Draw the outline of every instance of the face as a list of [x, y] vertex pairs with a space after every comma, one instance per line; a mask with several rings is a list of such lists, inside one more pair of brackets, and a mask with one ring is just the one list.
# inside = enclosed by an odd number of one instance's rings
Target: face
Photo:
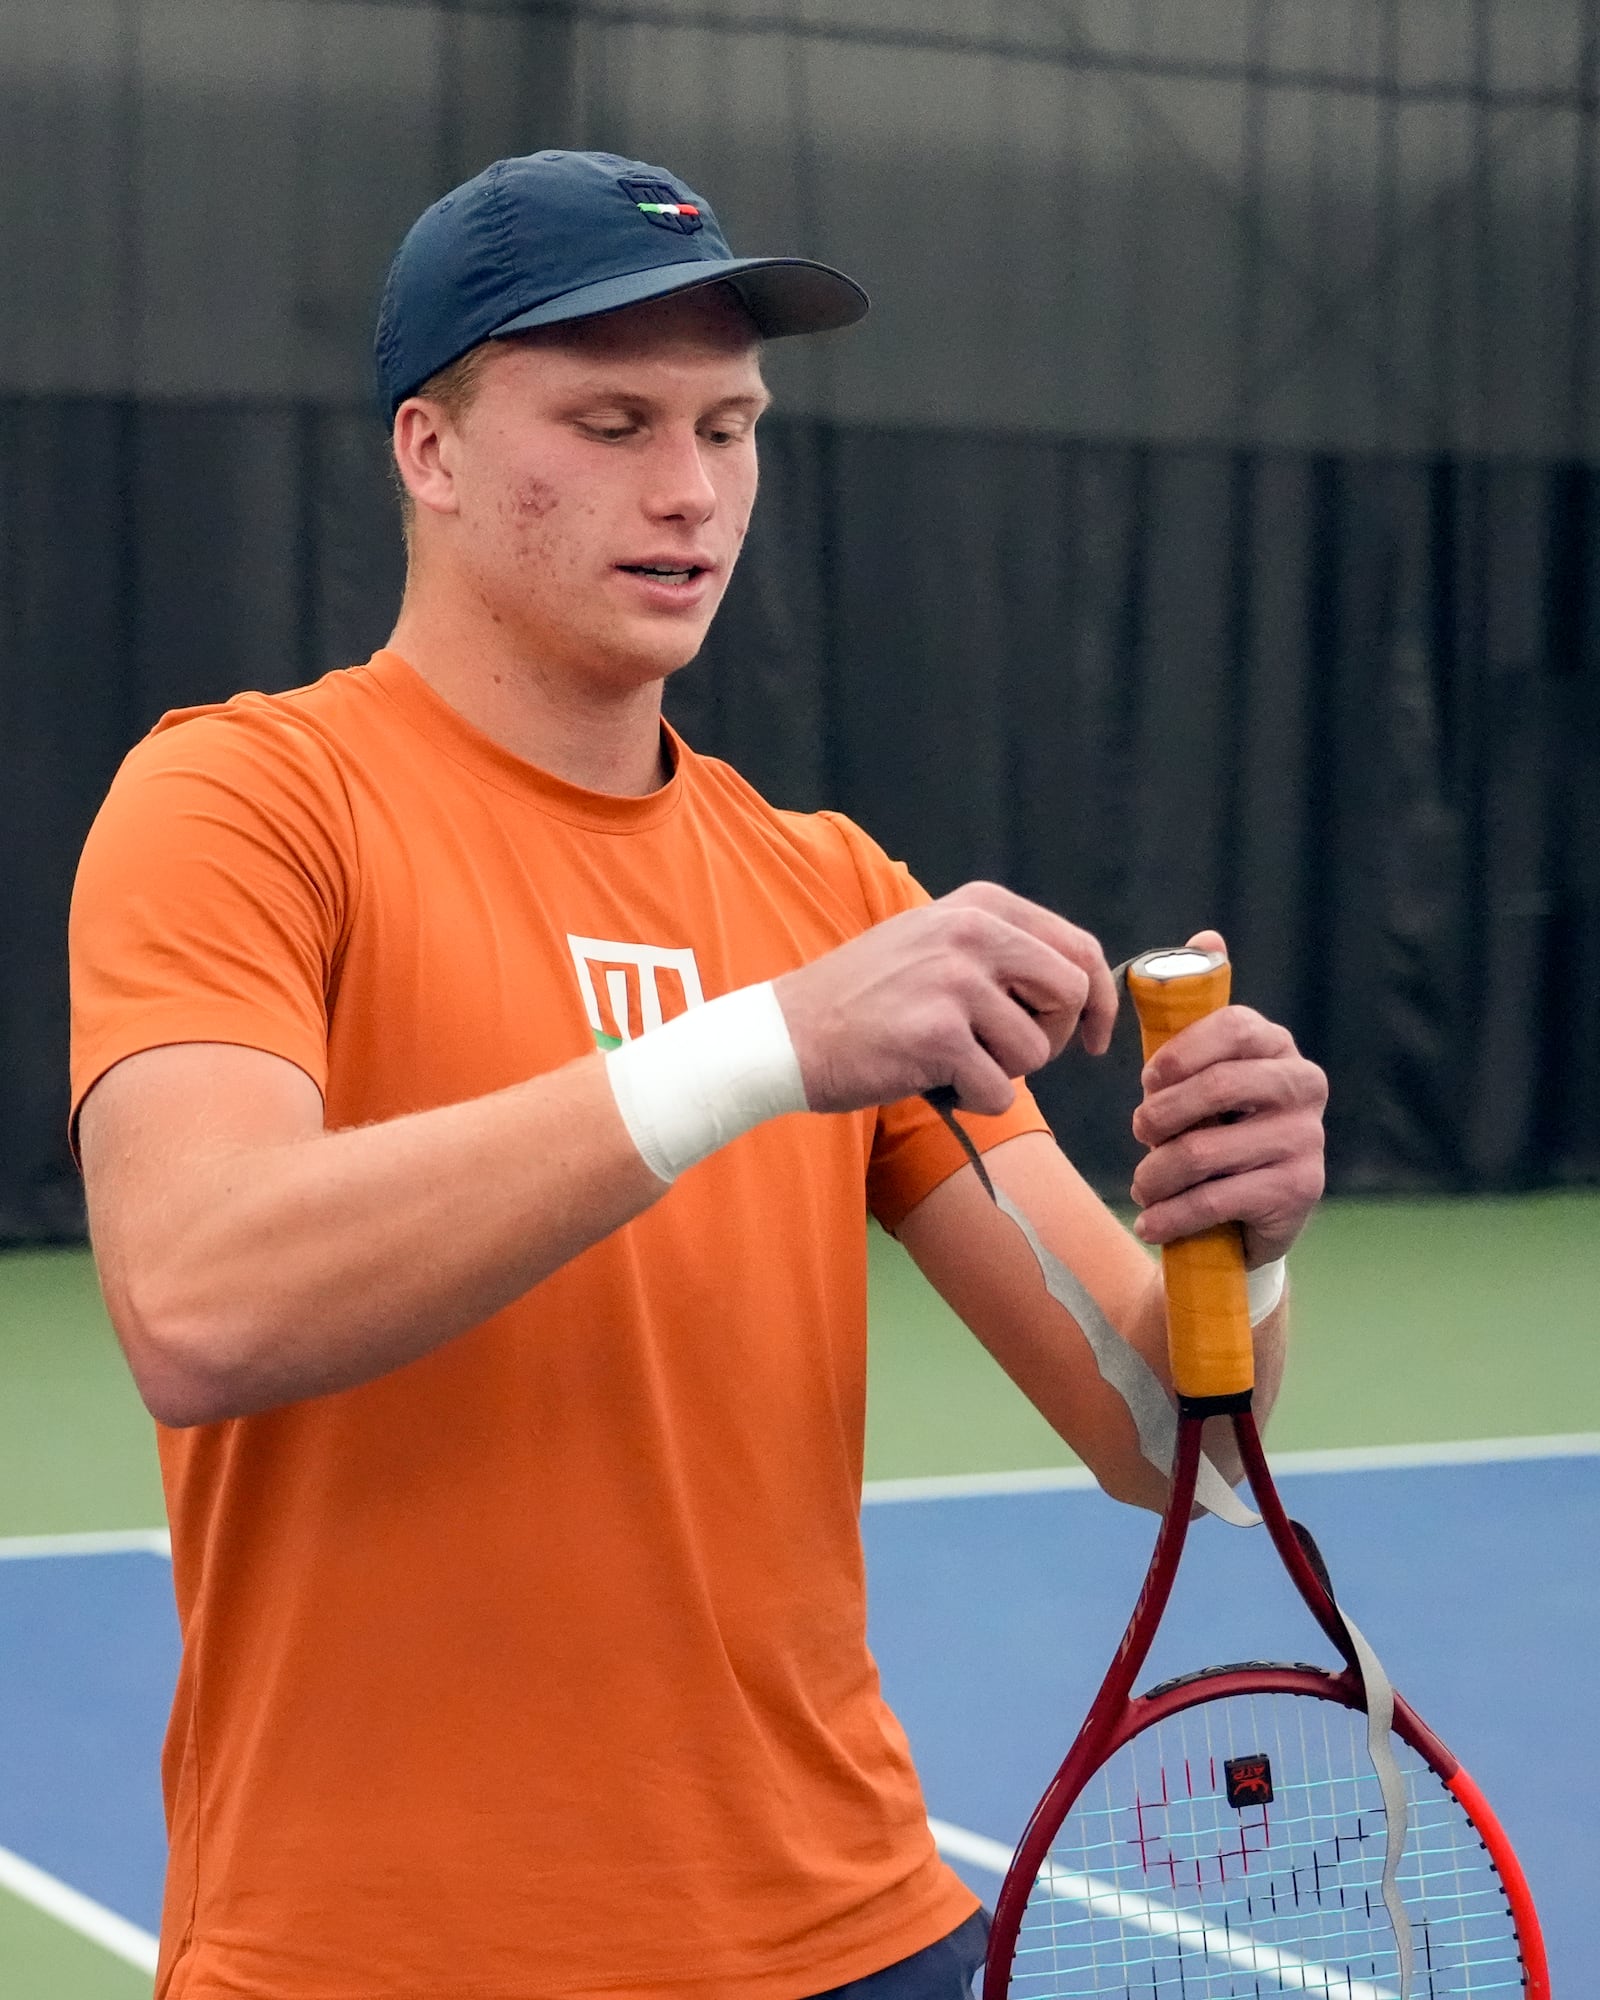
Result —
[[472, 595], [521, 652], [545, 670], [622, 690], [665, 676], [695, 657], [726, 587], [745, 535], [757, 488], [755, 424], [767, 401], [753, 329], [736, 299], [711, 287], [537, 336], [491, 344], [470, 402], [456, 422], [422, 400], [404, 406], [397, 421], [396, 450], [416, 504], [415, 545], [422, 574]]

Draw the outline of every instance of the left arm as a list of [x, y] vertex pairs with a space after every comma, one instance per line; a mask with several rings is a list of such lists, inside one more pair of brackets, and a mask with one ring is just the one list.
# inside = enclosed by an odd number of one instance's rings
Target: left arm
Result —
[[[1223, 1220], [1241, 1224], [1250, 1267], [1285, 1254], [1321, 1195], [1324, 1077], [1297, 1052], [1289, 1033], [1245, 1008], [1230, 1007], [1196, 1022], [1148, 1063], [1134, 1133], [1149, 1149], [1131, 1189], [1142, 1211], [1132, 1233], [1114, 1217], [1047, 1136], [1032, 1133], [1008, 1141], [985, 1156], [989, 1173], [1031, 1220], [1047, 1247], [1071, 1267], [1112, 1322], [1170, 1387], [1161, 1274], [1140, 1245], [1171, 1241]], [[990, 1203], [972, 1174], [962, 1171], [940, 1185], [904, 1219], [898, 1235], [927, 1277], [1107, 1490], [1119, 1499], [1160, 1510], [1165, 1482], [1140, 1454], [1133, 1424], [1119, 1396], [1103, 1382], [1077, 1325], [1046, 1292], [1039, 1269], [1017, 1230]], [[1285, 1352], [1288, 1311], [1282, 1302], [1255, 1331], [1257, 1413], [1264, 1420], [1279, 1392]], [[1225, 1476], [1239, 1476], [1229, 1426], [1221, 1424], [1206, 1444]]]

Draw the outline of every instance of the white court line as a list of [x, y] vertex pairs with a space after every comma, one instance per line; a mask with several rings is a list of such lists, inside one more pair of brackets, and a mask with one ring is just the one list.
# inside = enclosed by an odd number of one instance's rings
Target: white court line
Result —
[[[1270, 1978], [1280, 1991], [1325, 1996], [1335, 2000], [1398, 2000], [1393, 1989], [1351, 1979], [1348, 1972], [1306, 1961], [1241, 1931], [1230, 1932], [1177, 1910], [1151, 1894], [1119, 1889], [1109, 1882], [1047, 1863], [1039, 1879], [1050, 1895], [1152, 1937], [1170, 1938], [1216, 1962]], [[940, 1853], [1002, 1877], [1010, 1865], [1011, 1853], [1002, 1843], [932, 1817], [928, 1822]]]
[[[1600, 1456], [1600, 1433], [1582, 1433], [1271, 1452], [1272, 1471], [1281, 1476], [1533, 1461], [1560, 1458]], [[991, 1497], [1034, 1492], [1083, 1490], [1095, 1487], [1093, 1475], [1083, 1466], [1005, 1472], [943, 1475], [867, 1481], [862, 1488], [863, 1505], [967, 1497]]]
[[6, 1849], [0, 1847], [0, 1886], [142, 1971], [154, 1975], [158, 1958], [158, 1938]]
[[[1333, 1473], [1600, 1456], [1600, 1432], [1282, 1451], [1270, 1455], [1274, 1474]], [[1093, 1489], [1095, 1477], [1082, 1465], [981, 1473], [919, 1476], [866, 1481], [862, 1491], [863, 1504]], [[0, 1538], [0, 1560], [144, 1551], [171, 1559], [170, 1533], [165, 1529], [138, 1529]]]
[[[1283, 1475], [1507, 1462], [1600, 1455], [1600, 1433], [1568, 1434], [1274, 1453], [1273, 1470]], [[0, 1847], [0, 1885], [145, 1970], [155, 1970], [157, 1941], [149, 1934]], [[878, 1480], [863, 1485], [863, 1504], [1088, 1489], [1096, 1482], [1082, 1466], [1008, 1472]], [[170, 1558], [170, 1536], [164, 1528], [0, 1538], [0, 1560], [143, 1552]], [[998, 1842], [941, 1821], [929, 1821], [941, 1852], [1003, 1876], [1011, 1852]]]
[[137, 1529], [133, 1530], [87, 1532], [0, 1538], [0, 1560], [96, 1555], [135, 1552], [149, 1553], [171, 1559], [170, 1533], [165, 1529]]

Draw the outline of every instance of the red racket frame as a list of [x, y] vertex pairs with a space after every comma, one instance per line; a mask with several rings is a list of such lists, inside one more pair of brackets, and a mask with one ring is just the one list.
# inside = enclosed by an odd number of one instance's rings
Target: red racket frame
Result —
[[[1079, 1735], [1030, 1819], [1003, 1882], [991, 1932], [982, 2000], [1006, 2000], [1017, 1939], [1033, 1886], [1071, 1806], [1107, 1759], [1145, 1729], [1180, 1711], [1228, 1696], [1283, 1693], [1321, 1697], [1358, 1711], [1366, 1707], [1353, 1649], [1333, 1596], [1307, 1553], [1274, 1485], [1247, 1396], [1224, 1413], [1230, 1417], [1250, 1488], [1275, 1548], [1309, 1611], [1347, 1663], [1340, 1673], [1310, 1666], [1255, 1664], [1203, 1670], [1141, 1696], [1129, 1697], [1169, 1601], [1193, 1511], [1203, 1424], [1216, 1409], [1181, 1403], [1170, 1493], [1144, 1584], [1119, 1647]], [[1527, 2000], [1551, 2000], [1547, 1962], [1540, 1926], [1525, 1876], [1504, 1831], [1470, 1775], [1400, 1696], [1395, 1696], [1394, 1731], [1433, 1769], [1467, 1814], [1500, 1875], [1522, 1950]]]

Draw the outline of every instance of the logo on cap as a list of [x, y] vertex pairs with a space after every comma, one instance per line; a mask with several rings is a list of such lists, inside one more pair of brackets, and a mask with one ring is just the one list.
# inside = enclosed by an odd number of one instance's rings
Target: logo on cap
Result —
[[675, 190], [666, 182], [643, 178], [623, 178], [618, 183], [646, 219], [657, 226], [688, 235], [704, 227], [700, 207], [679, 200]]

